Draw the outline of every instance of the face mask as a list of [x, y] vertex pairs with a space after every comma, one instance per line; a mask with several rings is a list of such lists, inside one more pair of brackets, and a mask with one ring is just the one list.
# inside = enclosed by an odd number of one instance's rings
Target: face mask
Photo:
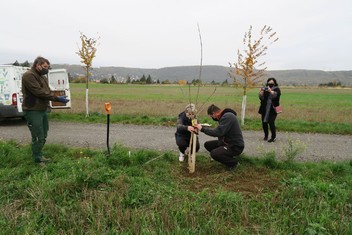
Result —
[[41, 72], [40, 70], [39, 73], [40, 75], [44, 75], [48, 74], [48, 72], [49, 70], [45, 68], [42, 68]]
[[274, 84], [269, 84], [267, 85], [271, 88], [274, 87]]
[[195, 117], [194, 113], [185, 112], [187, 118], [192, 119], [196, 118]]

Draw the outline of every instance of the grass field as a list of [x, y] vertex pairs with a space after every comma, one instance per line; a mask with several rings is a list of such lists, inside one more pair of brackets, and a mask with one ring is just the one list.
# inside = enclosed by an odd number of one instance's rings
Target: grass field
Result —
[[46, 145], [45, 154], [52, 157], [52, 162], [44, 168], [36, 167], [30, 156], [30, 146], [19, 146], [13, 142], [4, 142], [0, 141], [0, 211], [0, 234], [174, 234], [352, 234], [352, 162], [295, 163], [291, 157], [281, 162], [276, 161], [274, 153], [269, 153], [259, 159], [240, 157], [241, 165], [233, 172], [229, 172], [219, 163], [212, 161], [206, 156], [197, 155], [196, 173], [189, 174], [186, 163], [179, 163], [177, 156], [168, 152], [163, 153], [143, 150], [134, 151], [129, 155], [130, 149], [115, 145], [111, 150], [111, 156], [106, 157], [104, 152], [87, 149], [77, 149], [56, 145]]
[[[104, 103], [109, 101], [112, 105], [111, 122], [174, 125], [178, 114], [190, 101], [197, 104], [199, 119], [208, 122], [212, 121], [206, 115], [206, 108], [213, 103], [222, 108], [228, 107], [234, 109], [240, 116], [243, 90], [230, 87], [216, 87], [206, 86], [200, 87], [194, 86], [162, 85], [128, 85], [106, 84], [90, 84], [89, 93], [89, 111], [92, 117], [84, 121], [104, 121]], [[352, 89], [347, 88], [342, 89], [305, 88], [282, 87], [281, 104], [284, 108], [284, 112], [277, 117], [277, 124], [279, 131], [290, 131], [313, 132], [340, 134], [352, 134]], [[72, 110], [59, 110], [53, 111], [52, 118], [60, 119], [83, 120], [85, 111], [85, 84], [71, 84], [72, 104]], [[261, 129], [260, 118], [258, 112], [259, 106], [258, 89], [250, 90], [247, 96], [246, 119], [244, 129], [252, 129], [257, 130]], [[66, 116], [69, 114], [79, 114], [79, 116]]]

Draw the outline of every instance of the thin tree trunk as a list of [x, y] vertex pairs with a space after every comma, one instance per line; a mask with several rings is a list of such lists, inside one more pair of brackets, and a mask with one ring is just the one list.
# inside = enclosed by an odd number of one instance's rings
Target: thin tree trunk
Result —
[[89, 68], [86, 68], [86, 80], [87, 78], [86, 83], [86, 117], [90, 116], [89, 115], [88, 102], [88, 89], [89, 73]]
[[244, 94], [242, 102], [242, 106], [241, 119], [241, 125], [244, 126], [245, 113], [246, 107], [246, 94]]
[[86, 117], [90, 116], [89, 115], [88, 106], [88, 87], [86, 90]]

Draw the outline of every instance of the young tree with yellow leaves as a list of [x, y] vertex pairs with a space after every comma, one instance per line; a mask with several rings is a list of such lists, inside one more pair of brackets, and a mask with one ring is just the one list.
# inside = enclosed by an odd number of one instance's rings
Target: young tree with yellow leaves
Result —
[[82, 62], [84, 65], [85, 70], [86, 74], [86, 117], [90, 116], [89, 115], [88, 102], [88, 87], [90, 72], [89, 72], [92, 68], [92, 62], [97, 50], [97, 47], [98, 39], [93, 38], [89, 38], [81, 32], [80, 33], [81, 46], [79, 48], [78, 52], [75, 53], [80, 56], [81, 60], [81, 64]]
[[243, 87], [242, 113], [241, 111], [241, 124], [244, 125], [245, 112], [246, 104], [246, 98], [247, 92], [263, 82], [263, 77], [267, 68], [268, 67], [264, 67], [266, 62], [259, 62], [259, 58], [265, 55], [269, 45], [264, 44], [267, 43], [270, 45], [278, 40], [278, 37], [276, 37], [276, 32], [272, 32], [272, 28], [265, 25], [261, 30], [259, 39], [252, 41], [252, 25], [249, 29], [245, 34], [243, 40], [243, 44], [245, 48], [242, 54], [238, 49], [238, 58], [237, 63], [231, 64], [230, 62], [230, 76], [234, 81], [235, 85]]

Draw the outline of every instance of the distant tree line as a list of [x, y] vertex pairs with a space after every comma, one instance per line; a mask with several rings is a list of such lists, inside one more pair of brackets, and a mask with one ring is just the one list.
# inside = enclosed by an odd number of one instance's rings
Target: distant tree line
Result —
[[[168, 80], [168, 79], [161, 81], [158, 79], [153, 79], [150, 75], [146, 76], [143, 74], [141, 78], [139, 78], [128, 76], [127, 77], [122, 79], [118, 79], [113, 75], [109, 78], [104, 78], [99, 80], [95, 80], [95, 82], [98, 82], [104, 84], [139, 84], [143, 85], [154, 84], [169, 84], [188, 85], [192, 85], [196, 86], [201, 85], [215, 85], [228, 86], [232, 84], [229, 84], [228, 79], [225, 79], [222, 83], [213, 81], [209, 83], [204, 83], [202, 80], [198, 79], [194, 79], [191, 81], [182, 80], [172, 81]], [[73, 83], [84, 83], [86, 82], [86, 78], [81, 76], [73, 77], [69, 74], [69, 81]]]
[[331, 82], [319, 84], [319, 87], [343, 87], [342, 83], [339, 81], [333, 81]]
[[29, 67], [31, 66], [29, 62], [27, 61], [29, 60], [24, 61], [26, 62], [20, 63], [16, 60], [12, 65], [16, 66]]

